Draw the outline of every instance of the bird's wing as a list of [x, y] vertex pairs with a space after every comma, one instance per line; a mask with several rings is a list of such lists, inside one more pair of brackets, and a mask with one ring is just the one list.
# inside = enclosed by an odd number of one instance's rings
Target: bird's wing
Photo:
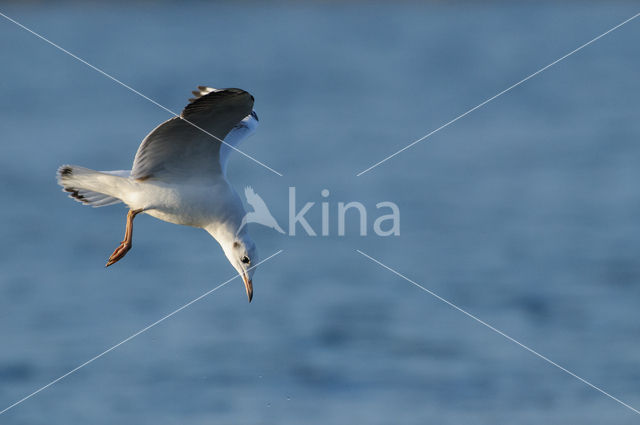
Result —
[[[254, 110], [250, 114], [245, 117], [237, 124], [232, 128], [224, 139], [224, 144], [220, 147], [219, 160], [224, 175], [226, 175], [226, 171], [229, 155], [233, 149], [238, 147], [242, 141], [254, 133], [258, 126], [258, 117]], [[188, 100], [192, 102], [203, 96], [213, 92], [221, 91], [221, 89], [205, 86], [198, 86], [198, 90], [191, 91], [194, 97]]]
[[251, 205], [256, 212], [265, 210], [269, 211], [265, 203], [261, 197], [255, 193], [251, 186], [247, 186], [245, 189], [245, 194], [247, 201], [247, 203]]
[[194, 96], [194, 97], [189, 99], [190, 103], [205, 95], [210, 93], [213, 92], [221, 91], [223, 89], [218, 89], [206, 86], [199, 85], [197, 90], [191, 91]]
[[252, 199], [255, 198], [256, 194], [252, 187], [250, 186], [246, 186], [244, 192], [245, 192], [245, 196], [247, 199], [249, 203], [251, 198]]
[[168, 181], [198, 177], [216, 177], [221, 174], [220, 155], [221, 140], [245, 117], [251, 113], [253, 105], [253, 96], [241, 89], [222, 89], [207, 93], [196, 98], [187, 105], [179, 116], [168, 120], [149, 133], [142, 142], [135, 156], [131, 177], [135, 179], [146, 179], [151, 178]]
[[258, 121], [255, 117], [257, 116], [254, 111], [239, 122], [227, 135], [224, 140], [226, 144], [222, 145], [220, 148], [220, 163], [224, 174], [226, 175], [226, 171], [229, 155], [233, 149], [238, 147], [242, 141], [254, 133], [258, 125]]

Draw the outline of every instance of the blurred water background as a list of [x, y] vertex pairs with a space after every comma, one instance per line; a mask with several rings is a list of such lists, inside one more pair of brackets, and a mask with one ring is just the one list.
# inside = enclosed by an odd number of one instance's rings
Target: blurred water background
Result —
[[[298, 203], [316, 202], [307, 219], [319, 232], [321, 189], [329, 189], [331, 237], [285, 236], [253, 224], [251, 230], [263, 258], [282, 248], [284, 252], [260, 267], [254, 279], [255, 301], [249, 306], [239, 279], [0, 416], [1, 424], [336, 424], [497, 424], [629, 424], [640, 420], [636, 414], [354, 252], [359, 248], [633, 406], [640, 409], [640, 143], [639, 20], [630, 23], [367, 174], [355, 174], [639, 11], [637, 2], [474, 2], [394, 3], [337, 2], [119, 3], [77, 3], [3, 3], [0, 10], [169, 108], [180, 111], [196, 84], [244, 88], [254, 94], [262, 126], [242, 149], [284, 174], [282, 178], [236, 154], [230, 159], [230, 179], [238, 189], [252, 184], [284, 227], [287, 223], [289, 186], [296, 186]], [[122, 238], [126, 210], [120, 206], [92, 210], [67, 199], [55, 183], [55, 169], [66, 162], [101, 169], [127, 169], [142, 137], [170, 115], [6, 20], [0, 18], [0, 200], [0, 410], [235, 275], [217, 244], [206, 233], [141, 217], [136, 220], [134, 248], [124, 260], [105, 271], [105, 260]], [[369, 230], [379, 201], [395, 201], [401, 209], [400, 237], [359, 236], [356, 220], [349, 221], [345, 238], [336, 236], [338, 201], [360, 201], [369, 207]]]

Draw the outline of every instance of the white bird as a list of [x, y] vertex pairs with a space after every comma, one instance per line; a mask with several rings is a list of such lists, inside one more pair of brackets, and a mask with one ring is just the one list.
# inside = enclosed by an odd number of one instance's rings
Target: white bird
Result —
[[218, 241], [229, 261], [243, 279], [248, 298], [251, 303], [253, 291], [252, 280], [258, 258], [255, 244], [249, 236], [246, 227], [241, 228], [242, 219], [246, 214], [241, 199], [226, 179], [226, 166], [231, 148], [219, 141], [235, 146], [257, 129], [258, 116], [253, 110], [254, 97], [247, 92], [236, 88], [220, 89], [200, 86], [179, 117], [172, 118], [155, 128], [142, 142], [135, 156], [132, 169], [120, 171], [96, 171], [74, 165], [64, 165], [57, 170], [58, 182], [71, 197], [85, 204], [97, 207], [123, 202], [129, 207], [124, 240], [108, 259], [107, 267], [122, 259], [131, 248], [133, 220], [137, 214], [144, 213], [167, 222], [202, 228]]
[[263, 199], [254, 191], [252, 187], [249, 186], [245, 188], [245, 195], [248, 204], [252, 207], [254, 211], [246, 213], [242, 220], [240, 227], [238, 231], [242, 230], [247, 223], [257, 223], [275, 230], [282, 234], [285, 233], [271, 213]]

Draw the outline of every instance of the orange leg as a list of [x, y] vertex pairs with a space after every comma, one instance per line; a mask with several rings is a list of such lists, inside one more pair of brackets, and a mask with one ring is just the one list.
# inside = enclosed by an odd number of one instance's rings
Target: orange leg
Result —
[[116, 250], [112, 253], [107, 262], [106, 267], [108, 267], [115, 263], [124, 257], [131, 248], [132, 246], [132, 234], [133, 220], [137, 214], [144, 210], [140, 209], [138, 210], [129, 210], [127, 217], [126, 227], [124, 240], [120, 244]]

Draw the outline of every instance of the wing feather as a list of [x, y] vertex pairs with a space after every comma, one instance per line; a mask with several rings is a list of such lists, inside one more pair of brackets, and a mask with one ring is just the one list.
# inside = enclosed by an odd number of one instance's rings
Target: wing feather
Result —
[[131, 175], [135, 179], [147, 179], [152, 178], [164, 180], [186, 179], [196, 177], [214, 177], [221, 174], [220, 157], [219, 153], [221, 142], [234, 127], [252, 111], [253, 97], [245, 91], [238, 89], [224, 89], [205, 94], [195, 99], [185, 107], [180, 116], [172, 118], [155, 128], [142, 142], [135, 157]]

